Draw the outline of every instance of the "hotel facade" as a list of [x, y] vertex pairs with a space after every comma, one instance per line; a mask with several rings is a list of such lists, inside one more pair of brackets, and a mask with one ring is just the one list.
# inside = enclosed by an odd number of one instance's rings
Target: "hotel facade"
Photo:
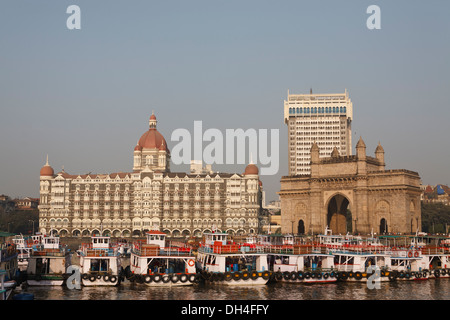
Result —
[[158, 131], [156, 118], [153, 113], [149, 121], [149, 129], [140, 138], [133, 152], [133, 171], [105, 174], [69, 174], [63, 170], [55, 174], [48, 162], [40, 169], [40, 181], [39, 227], [42, 233], [56, 232], [61, 236], [90, 236], [95, 234], [110, 235], [116, 237], [142, 236], [145, 232], [153, 229], [160, 230], [173, 237], [188, 236], [200, 236], [205, 232], [218, 230], [232, 234], [258, 233], [260, 225], [259, 221], [262, 208], [262, 184], [259, 178], [259, 171], [256, 165], [250, 163], [242, 174], [213, 172], [210, 166], [203, 167], [197, 163], [192, 163], [190, 173], [170, 172], [170, 151], [164, 138]]

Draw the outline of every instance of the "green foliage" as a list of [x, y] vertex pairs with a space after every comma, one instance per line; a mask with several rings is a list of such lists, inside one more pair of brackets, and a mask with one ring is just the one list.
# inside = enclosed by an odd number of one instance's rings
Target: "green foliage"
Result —
[[446, 226], [450, 227], [450, 206], [447, 206], [441, 203], [422, 203], [422, 231], [429, 233], [446, 233]]
[[31, 234], [33, 229], [33, 224], [30, 220], [34, 221], [34, 231], [36, 232], [38, 229], [39, 213], [37, 208], [32, 210], [15, 210], [11, 212], [5, 212], [4, 210], [0, 210], [0, 230], [17, 234], [21, 233], [25, 235]]

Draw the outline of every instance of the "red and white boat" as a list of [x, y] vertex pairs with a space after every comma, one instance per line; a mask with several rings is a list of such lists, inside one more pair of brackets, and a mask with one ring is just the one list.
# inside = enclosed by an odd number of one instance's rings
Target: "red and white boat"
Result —
[[195, 258], [190, 248], [180, 244], [174, 245], [166, 245], [166, 234], [160, 231], [155, 230], [146, 232], [146, 242], [144, 243], [139, 241], [134, 243], [131, 248], [130, 259], [130, 272], [127, 276], [128, 280], [144, 283], [149, 286], [182, 286], [191, 285], [198, 281], [198, 274], [196, 273]]

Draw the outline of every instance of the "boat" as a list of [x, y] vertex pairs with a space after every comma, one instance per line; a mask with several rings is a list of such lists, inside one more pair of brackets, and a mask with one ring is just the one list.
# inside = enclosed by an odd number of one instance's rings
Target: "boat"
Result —
[[395, 280], [395, 272], [392, 272], [389, 268], [391, 259], [389, 252], [380, 248], [375, 247], [370, 248], [365, 246], [357, 245], [359, 246], [345, 247], [338, 249], [331, 249], [330, 252], [334, 257], [334, 267], [336, 268], [338, 280], [343, 281], [357, 282], [378, 281], [382, 282]]
[[14, 288], [8, 285], [8, 281], [5, 280], [7, 276], [7, 271], [5, 270], [0, 270], [0, 300], [9, 300], [9, 299]]
[[150, 286], [185, 286], [195, 284], [199, 279], [199, 274], [196, 273], [195, 257], [190, 247], [180, 244], [166, 243], [166, 234], [158, 230], [146, 231], [146, 241], [137, 241], [132, 245], [130, 255], [130, 267], [127, 271], [127, 279]]
[[95, 235], [91, 237], [91, 242], [86, 244], [82, 244], [77, 252], [80, 258], [80, 265], [81, 281], [83, 286], [115, 286], [120, 283], [121, 275], [121, 263], [119, 246], [112, 246], [110, 236], [101, 236]]
[[67, 246], [61, 245], [59, 236], [51, 235], [41, 235], [41, 242], [32, 245], [33, 250], [28, 262], [26, 273], [26, 280], [28, 285], [33, 286], [58, 286], [63, 285], [67, 275], [66, 272], [67, 268], [71, 263], [71, 253]]
[[392, 247], [390, 251], [390, 260], [388, 264], [390, 269], [395, 275], [396, 280], [427, 280], [430, 274], [429, 271], [428, 266], [426, 263], [426, 259], [423, 258], [421, 250], [413, 247]]
[[16, 235], [12, 240], [15, 245], [18, 252], [18, 258], [17, 256], [19, 270], [22, 272], [26, 271], [28, 265], [28, 261], [31, 255], [33, 250], [32, 246], [33, 242], [30, 238], [25, 238], [21, 233], [20, 235]]
[[316, 247], [312, 244], [295, 244], [289, 248], [272, 246], [269, 250], [269, 265], [270, 269], [274, 274], [274, 280], [289, 283], [303, 283], [307, 284], [320, 283], [329, 283], [337, 281], [337, 273], [334, 267], [334, 256], [326, 252], [320, 247]]
[[240, 244], [229, 241], [227, 233], [218, 232], [214, 232], [204, 234], [204, 237], [198, 249], [197, 259], [202, 276], [206, 283], [222, 284], [231, 286], [242, 285], [266, 285], [272, 275], [269, 269], [267, 261], [268, 255], [264, 250], [264, 246]]
[[416, 233], [416, 235], [411, 238], [411, 248], [418, 250], [420, 250], [420, 255], [422, 258], [422, 264], [427, 270], [429, 274], [429, 278], [450, 278], [450, 249], [448, 246], [448, 237], [427, 235], [426, 233]]
[[18, 256], [18, 252], [14, 243], [9, 242], [1, 243], [0, 250], [0, 269], [2, 273], [3, 281], [3, 287], [7, 289], [1, 289], [3, 290], [7, 290], [15, 288], [17, 286], [16, 277], [18, 273], [18, 262], [17, 258]]

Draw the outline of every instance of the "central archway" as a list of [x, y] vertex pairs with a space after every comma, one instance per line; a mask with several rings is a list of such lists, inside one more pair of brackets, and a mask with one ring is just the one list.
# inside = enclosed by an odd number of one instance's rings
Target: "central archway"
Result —
[[349, 209], [349, 200], [344, 196], [340, 194], [337, 194], [330, 199], [328, 203], [327, 212], [327, 224], [334, 234], [344, 234], [348, 232], [352, 232], [351, 213]]

